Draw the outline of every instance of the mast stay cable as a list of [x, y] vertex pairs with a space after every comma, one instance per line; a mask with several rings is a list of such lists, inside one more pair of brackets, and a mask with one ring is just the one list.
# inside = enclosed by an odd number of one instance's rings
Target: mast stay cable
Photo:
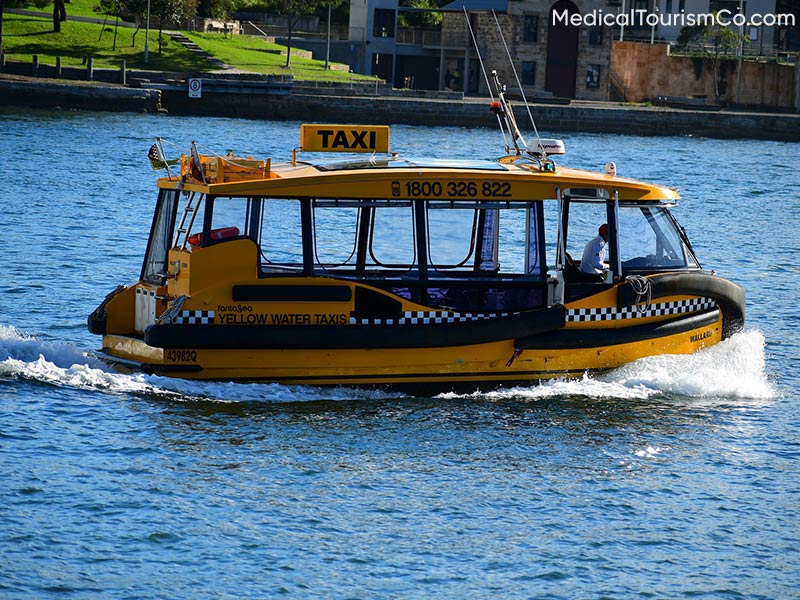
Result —
[[535, 122], [522, 85], [512, 58], [497, 16], [495, 10], [492, 8], [492, 14], [502, 41], [513, 73], [524, 103], [536, 137], [539, 150], [545, 160], [547, 155]]
[[[475, 35], [471, 25], [467, 11], [465, 6], [462, 6], [464, 12], [466, 24], [472, 40], [487, 87], [493, 105], [495, 101], [494, 96], [491, 90], [491, 85], [482, 59], [480, 50], [478, 47]], [[503, 140], [504, 146], [508, 147], [504, 126], [500, 114], [495, 112]], [[465, 69], [468, 73], [469, 65], [465, 63]], [[509, 135], [513, 137], [514, 136], [509, 128]]]

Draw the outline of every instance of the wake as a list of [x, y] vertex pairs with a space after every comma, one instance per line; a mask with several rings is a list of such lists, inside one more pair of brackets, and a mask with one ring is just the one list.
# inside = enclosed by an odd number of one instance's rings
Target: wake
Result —
[[[644, 358], [598, 376], [585, 374], [582, 379], [559, 379], [546, 381], [534, 386], [509, 388], [483, 394], [486, 398], [501, 400], [507, 398], [533, 400], [557, 397], [578, 396], [593, 399], [645, 399], [662, 394], [674, 394], [694, 398], [770, 399], [779, 395], [767, 377], [766, 367], [765, 338], [759, 330], [749, 330], [735, 335], [719, 344], [690, 355], [663, 355]], [[455, 394], [446, 394], [442, 397], [467, 397]], [[475, 397], [482, 394], [476, 393], [468, 396]]]
[[[715, 397], [769, 399], [777, 395], [766, 374], [765, 339], [760, 331], [752, 330], [737, 334], [722, 343], [692, 355], [667, 355], [645, 358], [608, 373], [571, 380], [554, 380], [528, 386], [465, 394], [446, 393], [436, 397], [446, 399], [470, 398], [495, 400], [512, 399], [536, 400], [567, 396], [579, 396], [592, 399], [645, 399], [658, 394], [668, 393], [701, 398]], [[156, 396], [174, 400], [232, 402], [256, 401], [275, 402], [374, 400], [404, 397], [396, 392], [350, 388], [320, 388], [301, 386], [192, 381], [138, 373], [133, 374], [119, 373], [89, 353], [68, 342], [38, 340], [9, 326], [0, 325], [0, 379], [22, 379], [58, 386], [120, 394]]]

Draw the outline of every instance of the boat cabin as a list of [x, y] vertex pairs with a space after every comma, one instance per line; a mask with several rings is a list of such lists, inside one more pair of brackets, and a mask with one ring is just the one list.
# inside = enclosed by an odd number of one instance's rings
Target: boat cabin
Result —
[[[597, 293], [598, 288], [630, 275], [700, 268], [685, 234], [669, 210], [677, 196], [665, 188], [632, 186], [616, 178], [602, 187], [561, 187], [557, 173], [542, 171], [546, 184], [531, 185], [528, 180], [537, 174], [537, 165], [521, 161], [415, 160], [391, 155], [381, 158], [335, 160], [325, 159], [272, 166], [269, 175], [249, 180], [263, 186], [224, 183], [184, 186], [167, 179], [160, 191], [152, 232], [142, 271], [142, 281], [164, 286], [170, 274], [169, 249], [192, 253], [237, 240], [252, 242], [257, 278], [324, 277], [359, 281], [427, 307], [469, 312], [529, 310]], [[579, 269], [583, 249], [603, 222], [609, 225], [607, 277], [584, 274]], [[653, 200], [649, 196], [666, 191], [665, 198]], [[645, 199], [620, 199], [625, 196], [641, 196]], [[230, 193], [223, 192], [226, 186], [236, 188]]]

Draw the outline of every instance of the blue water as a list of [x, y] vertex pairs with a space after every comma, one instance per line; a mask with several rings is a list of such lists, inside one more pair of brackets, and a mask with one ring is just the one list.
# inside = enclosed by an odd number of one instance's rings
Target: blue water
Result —
[[[85, 330], [85, 318], [109, 290], [138, 276], [154, 199], [153, 176], [145, 156], [155, 135], [185, 147], [193, 139], [206, 148], [287, 159], [298, 142], [298, 124], [125, 114], [0, 111], [0, 165], [3, 177], [0, 230], [0, 598], [681, 598], [800, 598], [800, 434], [798, 210], [800, 143], [567, 134], [565, 164], [596, 169], [613, 159], [620, 174], [679, 187], [684, 199], [676, 214], [686, 228], [703, 265], [747, 287], [746, 331], [698, 355], [649, 358], [601, 376], [485, 393], [418, 398], [387, 392], [194, 382], [111, 372], [89, 355], [100, 341]], [[397, 127], [392, 128], [392, 147], [403, 154], [495, 158], [503, 142], [494, 130]]]

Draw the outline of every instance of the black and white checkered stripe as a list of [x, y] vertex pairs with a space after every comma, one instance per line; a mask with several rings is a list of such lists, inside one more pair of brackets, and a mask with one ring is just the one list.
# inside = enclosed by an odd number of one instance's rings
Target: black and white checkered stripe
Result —
[[213, 324], [214, 321], [215, 311], [198, 311], [186, 310], [180, 312], [175, 318], [174, 323], [179, 324], [190, 324], [194, 325], [199, 324]]
[[660, 316], [667, 316], [713, 309], [716, 304], [714, 300], [702, 297], [693, 299], [651, 304], [645, 308], [641, 306], [632, 306], [621, 308], [612, 307], [600, 308], [590, 308], [568, 309], [566, 317], [567, 322], [609, 321], [614, 320]]
[[403, 316], [395, 319], [378, 318], [372, 319], [358, 319], [351, 316], [350, 321], [350, 325], [408, 325], [457, 323], [475, 321], [509, 316], [514, 313], [459, 313], [447, 311], [405, 311]]

